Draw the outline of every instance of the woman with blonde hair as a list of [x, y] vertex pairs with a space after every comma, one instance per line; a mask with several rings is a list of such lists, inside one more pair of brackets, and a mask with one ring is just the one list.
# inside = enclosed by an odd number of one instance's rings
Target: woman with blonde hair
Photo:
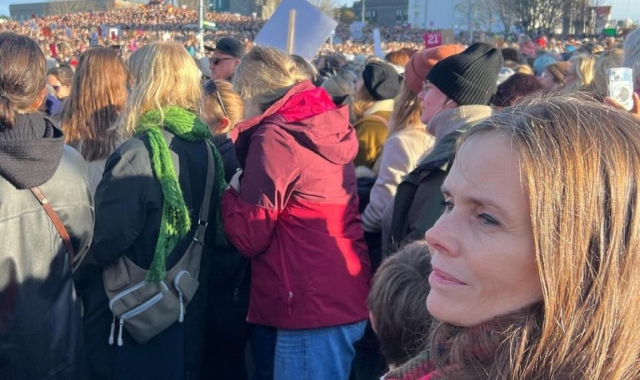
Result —
[[[210, 379], [226, 380], [247, 379], [247, 367], [245, 360], [246, 347], [253, 327], [246, 322], [249, 298], [251, 275], [249, 261], [233, 245], [218, 250], [213, 258], [211, 279], [209, 290], [204, 352], [203, 373], [201, 380]], [[244, 106], [241, 97], [232, 89], [232, 84], [225, 80], [211, 80], [203, 83], [203, 106], [201, 112], [201, 118], [209, 127], [213, 134], [212, 141], [219, 153], [223, 162], [226, 182], [230, 181], [240, 167], [230, 133], [243, 118]]]
[[596, 60], [594, 56], [586, 54], [579, 54], [571, 57], [569, 60], [570, 65], [565, 74], [565, 84], [564, 91], [578, 91], [589, 92], [593, 91], [593, 83], [595, 75], [595, 66]]
[[461, 139], [454, 163], [442, 187], [445, 200], [444, 213], [425, 236], [432, 255], [431, 289], [427, 299], [428, 310], [439, 322], [432, 331], [430, 355], [431, 373], [421, 379], [598, 379], [623, 380], [640, 378], [640, 331], [635, 327], [640, 316], [640, 304], [636, 301], [640, 290], [640, 214], [637, 187], [640, 182], [640, 124], [628, 114], [576, 94], [557, 95], [523, 102], [508, 112], [502, 112], [474, 127]]
[[354, 110], [357, 120], [354, 126], [358, 137], [359, 147], [355, 162], [356, 167], [362, 166], [369, 169], [373, 169], [381, 154], [384, 143], [388, 137], [389, 131], [388, 123], [394, 106], [394, 100], [400, 90], [401, 78], [390, 64], [382, 61], [374, 61], [366, 65], [361, 76], [357, 81], [354, 105]]
[[[199, 276], [193, 278], [203, 284], [208, 284], [211, 268], [211, 258], [215, 245], [223, 242], [217, 204], [218, 198], [224, 186], [223, 170], [217, 151], [206, 142], [212, 135], [208, 128], [197, 116], [201, 105], [202, 92], [199, 69], [181, 44], [166, 42], [155, 42], [141, 48], [130, 57], [129, 67], [133, 77], [130, 95], [116, 126], [133, 137], [117, 148], [107, 161], [103, 178], [98, 186], [95, 198], [96, 218], [94, 241], [78, 276], [90, 279], [83, 297], [87, 360], [91, 379], [199, 379], [201, 363], [207, 294], [207, 286], [200, 286], [186, 307], [186, 313], [143, 345], [129, 333], [126, 313], [118, 316], [110, 310], [118, 296], [105, 296], [106, 289], [110, 294], [136, 289], [127, 277], [123, 277], [120, 285], [108, 280], [125, 258], [147, 272], [145, 283], [164, 283], [168, 270], [175, 267], [186, 253], [191, 241], [202, 239], [204, 244], [200, 263]], [[208, 171], [214, 174], [211, 199], [204, 200]], [[209, 204], [208, 228], [205, 236], [199, 226], [207, 225], [200, 210], [203, 204]], [[212, 168], [208, 163], [212, 153], [215, 163]]]
[[274, 48], [255, 47], [242, 59], [234, 78], [234, 88], [245, 101], [245, 120], [231, 132], [243, 172], [235, 175], [222, 199], [224, 228], [232, 244], [251, 259], [252, 271], [251, 298], [247, 320], [256, 325], [256, 335], [275, 328], [275, 357], [256, 363], [256, 372], [272, 365], [274, 379], [348, 379], [354, 352], [353, 344], [362, 337], [368, 315], [366, 301], [370, 278], [370, 267], [359, 219], [355, 172], [353, 161], [357, 151], [357, 139], [354, 129], [349, 125], [347, 107], [337, 107], [324, 89], [315, 87], [305, 74], [301, 73], [288, 55]]
[[118, 56], [118, 52], [112, 49], [103, 47], [96, 47], [83, 52], [80, 56], [79, 61], [71, 87], [70, 95], [64, 104], [62, 111], [56, 118], [59, 122], [65, 134], [66, 143], [72, 146], [81, 153], [88, 163], [90, 187], [94, 195], [102, 176], [107, 158], [116, 148], [122, 138], [117, 129], [113, 128], [125, 105], [127, 94], [126, 86], [128, 79], [127, 71], [123, 61]]

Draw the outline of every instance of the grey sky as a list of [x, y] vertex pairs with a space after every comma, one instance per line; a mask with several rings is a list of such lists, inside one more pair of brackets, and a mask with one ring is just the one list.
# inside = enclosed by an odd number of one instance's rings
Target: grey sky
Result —
[[[627, 16], [627, 12], [629, 4], [631, 5], [631, 11], [630, 16], [632, 20], [640, 20], [640, 0], [604, 0], [604, 5], [613, 5], [612, 14], [612, 19], [625, 19]], [[39, 0], [0, 0], [0, 15], [9, 15], [9, 4], [39, 2]], [[354, 0], [337, 0], [337, 3], [344, 5], [351, 5]]]

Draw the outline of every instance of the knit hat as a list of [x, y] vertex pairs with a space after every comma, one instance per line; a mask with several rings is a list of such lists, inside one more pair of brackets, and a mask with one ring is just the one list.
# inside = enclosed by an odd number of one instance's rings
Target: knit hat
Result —
[[564, 84], [565, 78], [565, 73], [570, 67], [570, 62], [557, 62], [547, 66], [545, 69], [547, 71], [554, 77], [554, 82]]
[[396, 71], [391, 65], [384, 62], [376, 61], [366, 65], [362, 75], [364, 85], [371, 96], [377, 101], [395, 98], [398, 93], [400, 88], [401, 78]]
[[232, 37], [225, 37], [218, 41], [216, 45], [215, 50], [227, 55], [240, 59], [244, 56], [245, 52], [245, 48], [244, 44], [240, 41]]
[[554, 58], [547, 54], [546, 54], [537, 58], [534, 62], [533, 68], [534, 68], [535, 75], [541, 75], [542, 73], [548, 65], [557, 62]]
[[461, 45], [452, 45], [444, 45], [429, 49], [423, 50], [413, 55], [410, 60], [405, 66], [405, 82], [414, 94], [419, 94], [422, 90], [422, 84], [430, 70], [438, 61], [455, 54], [461, 53], [464, 49]]
[[497, 85], [498, 75], [503, 65], [503, 57], [499, 50], [486, 43], [475, 43], [463, 52], [444, 59], [437, 63], [428, 74], [427, 79], [449, 98], [453, 100], [460, 106], [469, 105], [488, 105], [491, 98], [497, 91]]

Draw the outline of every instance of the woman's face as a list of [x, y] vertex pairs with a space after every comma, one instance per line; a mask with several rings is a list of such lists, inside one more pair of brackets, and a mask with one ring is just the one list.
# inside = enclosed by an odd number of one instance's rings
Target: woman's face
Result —
[[544, 70], [542, 74], [536, 78], [542, 87], [544, 91], [552, 91], [562, 85], [560, 84], [555, 82], [554, 76], [548, 71]]
[[70, 86], [63, 85], [58, 79], [55, 75], [48, 75], [46, 81], [47, 79], [47, 84], [52, 87], [55, 92], [55, 96], [59, 99], [62, 99], [68, 97], [70, 92]]
[[427, 299], [428, 310], [438, 320], [457, 326], [467, 327], [474, 326], [498, 316], [515, 311], [542, 299], [541, 286], [536, 262], [528, 197], [520, 180], [518, 158], [506, 136], [494, 135], [479, 135], [464, 143], [458, 153], [451, 170], [442, 187], [445, 200], [445, 211], [438, 221], [424, 236], [431, 249], [433, 271], [429, 278], [431, 289]]
[[422, 101], [422, 106], [421, 119], [422, 123], [427, 124], [439, 113], [447, 106], [448, 97], [435, 86], [431, 83], [425, 82], [423, 85], [423, 90], [417, 95]]

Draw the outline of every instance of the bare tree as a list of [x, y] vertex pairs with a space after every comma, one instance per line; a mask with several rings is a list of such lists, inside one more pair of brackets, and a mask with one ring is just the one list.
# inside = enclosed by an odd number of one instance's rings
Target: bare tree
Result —
[[51, 0], [47, 6], [47, 13], [56, 15], [67, 14], [79, 13], [86, 12], [98, 9], [101, 9], [100, 5], [97, 1], [91, 0]]
[[309, 2], [331, 17], [333, 17], [334, 13], [334, 10], [339, 7], [338, 6], [337, 0], [306, 0]]

